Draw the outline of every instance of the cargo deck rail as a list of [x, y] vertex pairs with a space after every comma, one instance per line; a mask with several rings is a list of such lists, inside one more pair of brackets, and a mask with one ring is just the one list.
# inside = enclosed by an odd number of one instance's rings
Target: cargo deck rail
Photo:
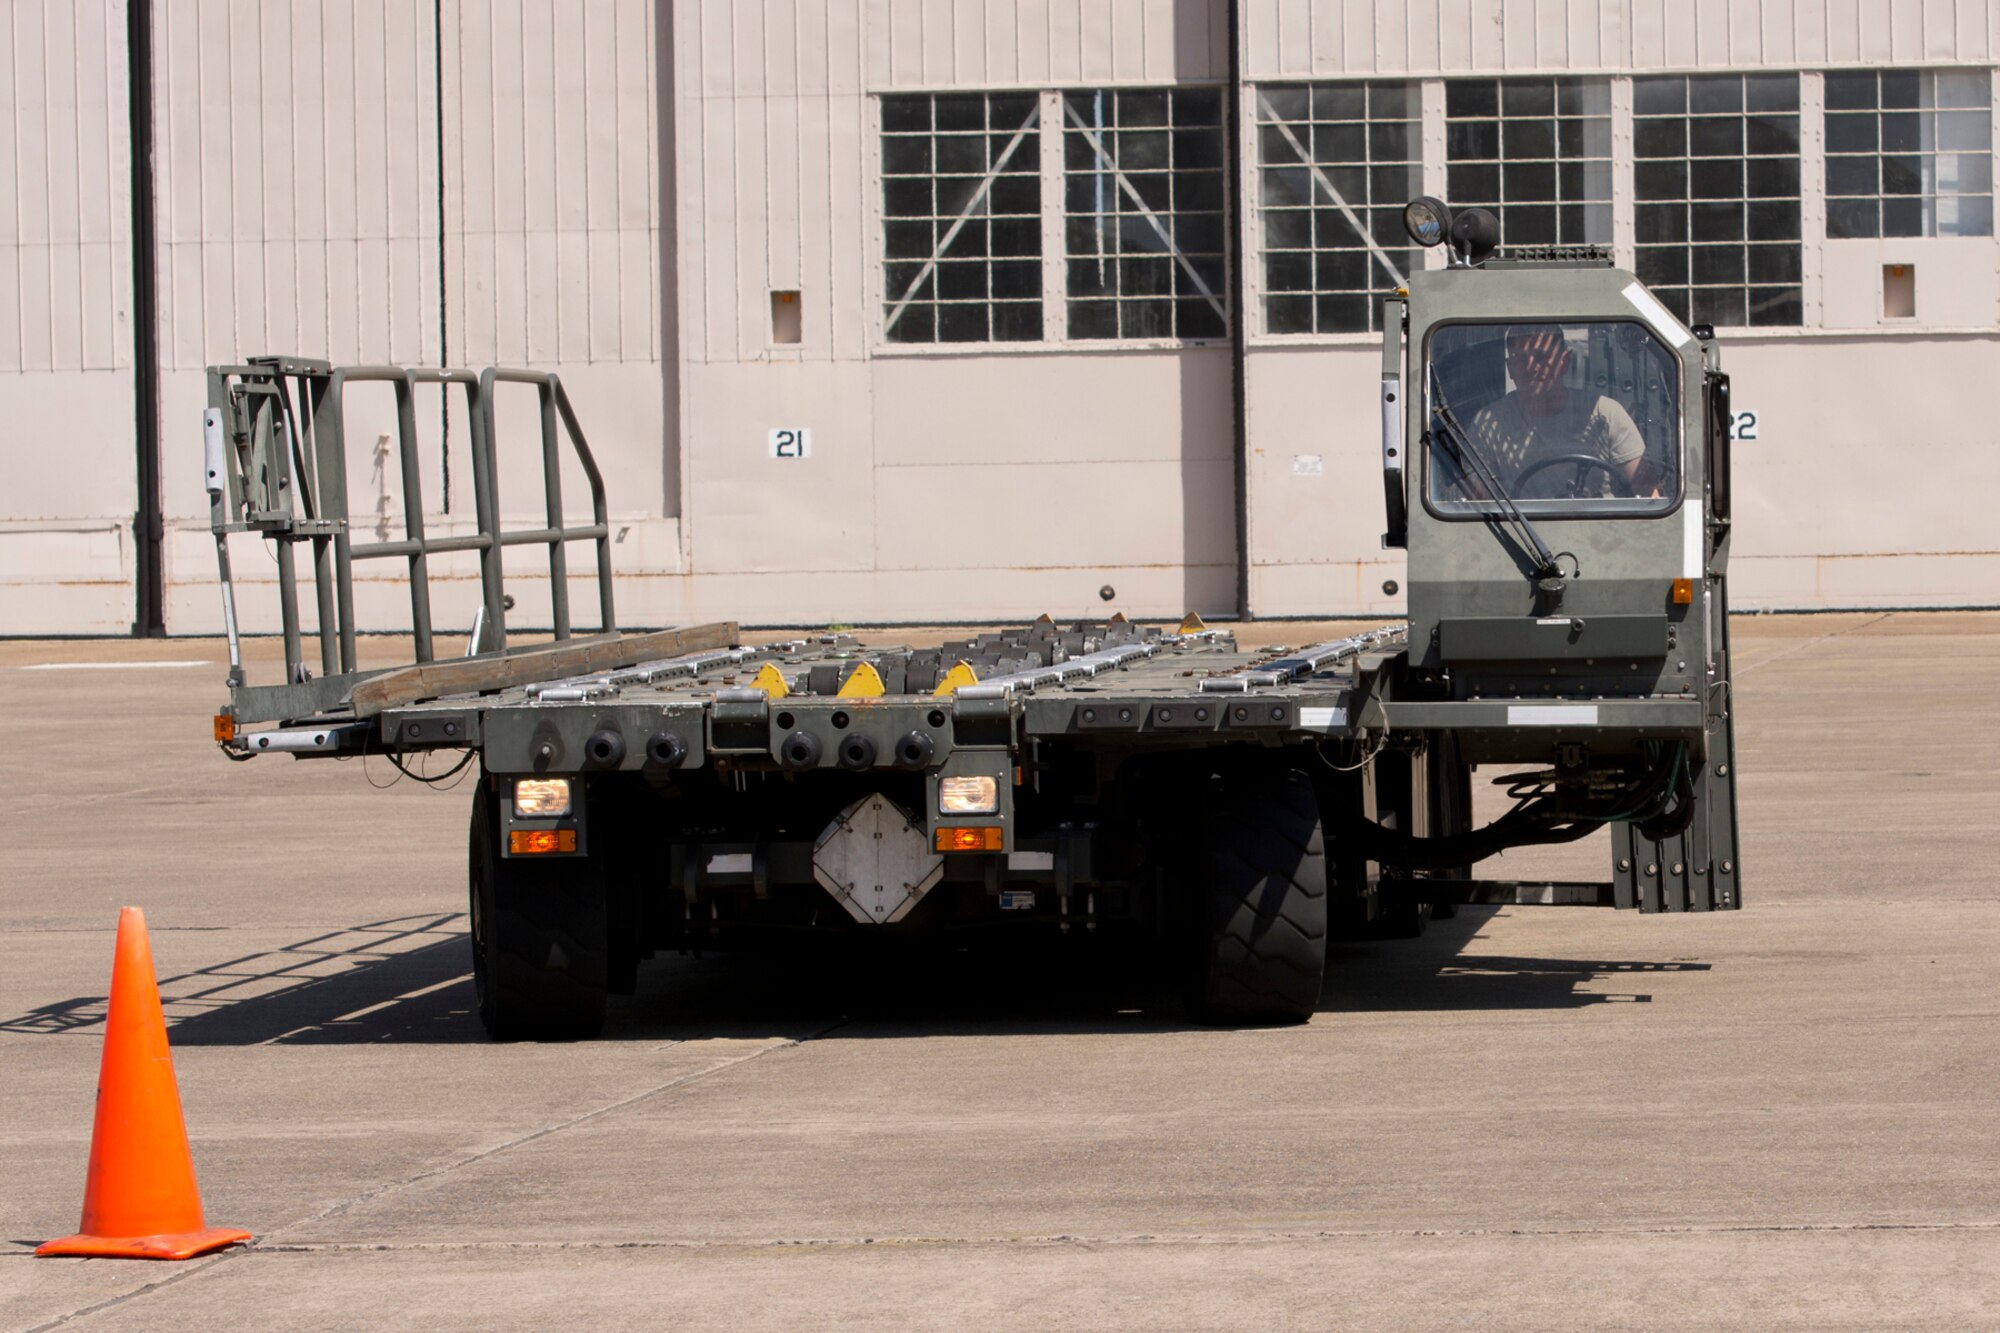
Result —
[[[358, 668], [353, 566], [358, 560], [405, 560], [415, 661], [419, 666], [436, 660], [429, 560], [434, 554], [478, 553], [481, 595], [467, 656], [500, 656], [508, 652], [507, 597], [503, 585], [503, 550], [509, 546], [546, 546], [554, 633], [557, 643], [573, 638], [567, 545], [581, 540], [594, 543], [599, 624], [604, 636], [616, 633], [608, 515], [602, 478], [567, 393], [555, 373], [499, 367], [482, 370], [385, 366], [334, 367], [329, 362], [294, 356], [269, 356], [209, 369], [203, 422], [205, 481], [221, 582], [234, 714], [256, 719], [322, 714], [346, 705], [353, 687], [376, 673]], [[394, 540], [355, 542], [348, 501], [345, 396], [353, 384], [390, 384], [395, 398], [403, 534]], [[464, 394], [476, 531], [452, 536], [429, 535], [416, 412], [420, 384]], [[274, 542], [285, 663], [283, 684], [252, 687], [244, 674], [228, 541], [231, 533], [253, 533]], [[498, 473], [497, 387], [504, 384], [532, 387], [538, 398], [545, 523], [509, 529], [502, 523]], [[561, 459], [565, 442], [580, 465], [590, 490], [591, 522], [573, 525], [565, 519]], [[306, 664], [297, 546], [308, 544], [319, 645], [318, 677]]]

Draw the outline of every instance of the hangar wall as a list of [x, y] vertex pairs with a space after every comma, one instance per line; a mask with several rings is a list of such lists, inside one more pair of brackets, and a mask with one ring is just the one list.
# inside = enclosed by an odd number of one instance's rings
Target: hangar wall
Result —
[[0, 72], [9, 86], [0, 106], [0, 270], [0, 421], [7, 423], [7, 486], [0, 493], [0, 630], [9, 633], [125, 633], [131, 627], [133, 602], [132, 522], [137, 506], [131, 443], [136, 413], [132, 375], [129, 150], [124, 6], [114, 0], [76, 0], [76, 4], [15, 5], [0, 30]]
[[[1230, 369], [1227, 345], [1136, 339], [1114, 348], [893, 343], [884, 338], [879, 93], [961, 86], [1052, 87], [1084, 80], [1112, 86], [1220, 79], [1226, 70], [1222, 8], [1211, 5], [923, 5], [836, 0], [826, 5], [681, 4], [675, 8], [685, 410], [692, 614], [782, 620], [949, 619], [1099, 608], [1104, 586], [1128, 609], [1227, 608], [1234, 600]], [[773, 342], [772, 292], [798, 292], [801, 327], [796, 344]], [[772, 427], [810, 430], [810, 458], [773, 460], [765, 444]]]
[[[1394, 614], [1401, 559], [1382, 551], [1371, 419], [1378, 337], [1366, 327], [1282, 319], [1273, 212], [1290, 205], [1264, 132], [1285, 115], [1265, 94], [1384, 87], [1410, 139], [1399, 178], [1441, 194], [1457, 178], [1458, 88], [1476, 79], [1568, 79], [1595, 99], [1609, 135], [1600, 227], [1622, 264], [1642, 262], [1633, 159], [1647, 81], [1660, 75], [1795, 74], [1798, 192], [1793, 324], [1722, 329], [1727, 363], [1761, 425], [1738, 445], [1737, 601], [1755, 607], [2000, 603], [2000, 543], [1976, 498], [2000, 478], [2000, 438], [1983, 390], [2000, 340], [2000, 246], [1991, 234], [1844, 237], [1827, 217], [1828, 85], [1875, 68], [1984, 77], [1988, 214], [2000, 0], [1630, 0], [1607, 6], [1528, 0], [1236, 0], [1244, 75], [1231, 82], [1228, 0], [592, 0], [447, 0], [425, 7], [366, 0], [265, 5], [159, 0], [152, 6], [155, 242], [168, 629], [207, 633], [220, 622], [194, 435], [205, 364], [276, 350], [357, 362], [525, 363], [564, 375], [609, 482], [627, 624], [728, 616], [754, 623], [966, 619], [1117, 607], [1142, 616], [1235, 610], [1240, 545], [1250, 611], [1264, 615]], [[131, 626], [135, 541], [131, 158], [123, 3], [20, 4], [3, 31], [11, 207], [0, 208], [0, 403], [15, 426], [13, 486], [0, 503], [0, 626], [8, 633], [122, 633]], [[968, 98], [1028, 119], [990, 128], [989, 170], [1016, 172], [1039, 266], [1038, 328], [963, 342], [894, 330], [899, 307], [950, 312], [892, 251], [908, 228], [884, 152], [942, 151], [898, 120]], [[1170, 319], [1109, 278], [1147, 231], [1108, 158], [1091, 168], [1090, 146], [1159, 89], [1220, 90], [1234, 119], [1213, 170], [1230, 188], [1210, 209], [1242, 265], [1241, 310], [1204, 255], [1172, 254]], [[357, 519], [394, 535], [399, 480], [379, 463], [390, 427], [385, 397], [351, 406], [349, 473]], [[431, 531], [467, 524], [465, 423], [440, 401], [420, 415]], [[529, 439], [503, 460], [503, 503], [524, 517], [539, 503]], [[470, 618], [472, 565], [443, 562], [439, 623]], [[993, 250], [952, 271], [978, 279], [995, 322], [1008, 258]], [[394, 583], [372, 579], [360, 602], [372, 625], [407, 623]], [[1244, 532], [1236, 498], [1235, 338], [1242, 338]], [[547, 586], [521, 563], [519, 622], [546, 616]], [[1091, 330], [1070, 284], [1111, 283], [1091, 309], [1127, 322]], [[1193, 97], [1175, 143], [1225, 132]], [[1913, 313], [1885, 305], [1890, 270], [1913, 273]], [[245, 624], [269, 629], [269, 599], [247, 587]], [[269, 563], [246, 547], [238, 575], [255, 586]], [[812, 447], [779, 456], [779, 431], [806, 431]]]

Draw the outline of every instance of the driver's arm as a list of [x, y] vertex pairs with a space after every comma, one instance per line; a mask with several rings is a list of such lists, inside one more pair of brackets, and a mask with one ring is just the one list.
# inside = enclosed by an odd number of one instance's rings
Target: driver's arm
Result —
[[1637, 498], [1662, 498], [1667, 475], [1661, 468], [1642, 456], [1617, 466]]
[[1659, 498], [1664, 477], [1662, 470], [1647, 459], [1644, 440], [1625, 408], [1611, 397], [1600, 397], [1596, 411], [1604, 423], [1605, 435], [1602, 445], [1602, 455], [1618, 472], [1637, 498]]

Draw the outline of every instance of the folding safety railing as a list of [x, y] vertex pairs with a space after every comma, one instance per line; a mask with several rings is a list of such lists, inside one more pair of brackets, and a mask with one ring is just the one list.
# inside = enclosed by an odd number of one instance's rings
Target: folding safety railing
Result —
[[[271, 356], [209, 370], [204, 430], [206, 481], [221, 578], [234, 707], [239, 716], [302, 718], [341, 709], [356, 682], [379, 672], [357, 669], [353, 566], [358, 560], [406, 560], [416, 663], [435, 661], [429, 556], [453, 552], [478, 552], [482, 594], [467, 655], [501, 654], [508, 650], [502, 556], [505, 546], [547, 546], [554, 634], [559, 641], [572, 637], [566, 545], [594, 540], [602, 632], [615, 632], [609, 527], [602, 478], [557, 375], [518, 369], [339, 367], [307, 358]], [[391, 383], [396, 398], [404, 531], [398, 540], [355, 542], [348, 507], [343, 395], [355, 383]], [[416, 389], [423, 383], [463, 390], [469, 429], [476, 531], [465, 536], [427, 536], [416, 417]], [[227, 537], [241, 531], [274, 541], [286, 666], [284, 684], [252, 688], [244, 676]], [[496, 459], [495, 388], [502, 383], [534, 386], [539, 396], [546, 523], [541, 528], [502, 529]], [[592, 522], [577, 527], [565, 524], [561, 471], [562, 437], [566, 437], [590, 485]], [[319, 639], [319, 677], [304, 662], [296, 546], [309, 543]]]

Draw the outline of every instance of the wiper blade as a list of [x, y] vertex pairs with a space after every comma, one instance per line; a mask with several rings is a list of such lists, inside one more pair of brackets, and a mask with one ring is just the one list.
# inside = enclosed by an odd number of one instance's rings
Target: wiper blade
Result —
[[[1456, 463], [1463, 469], [1468, 469], [1509, 522], [1516, 536], [1537, 562], [1535, 573], [1538, 577], [1561, 576], [1556, 557], [1499, 478], [1496, 470], [1454, 415], [1438, 383], [1435, 366], [1430, 366], [1427, 377], [1434, 418], [1445, 427], [1446, 439]], [[1424, 442], [1428, 445], [1434, 439], [1432, 431], [1425, 431]]]

